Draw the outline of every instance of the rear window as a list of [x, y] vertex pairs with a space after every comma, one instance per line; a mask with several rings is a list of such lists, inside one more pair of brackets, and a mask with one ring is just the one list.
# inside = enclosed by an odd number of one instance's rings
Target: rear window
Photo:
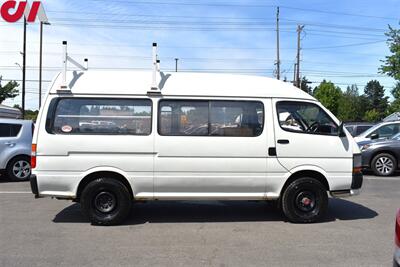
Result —
[[0, 137], [14, 137], [18, 136], [19, 133], [22, 127], [22, 125], [20, 124], [14, 124], [0, 123]]
[[55, 109], [53, 121], [50, 131], [56, 134], [78, 134], [123, 135], [151, 135], [152, 107], [152, 102], [148, 99], [116, 99], [70, 98], [58, 99]]

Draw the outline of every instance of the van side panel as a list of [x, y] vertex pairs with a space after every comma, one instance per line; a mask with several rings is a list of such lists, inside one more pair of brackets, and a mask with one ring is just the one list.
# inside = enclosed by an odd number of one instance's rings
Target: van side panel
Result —
[[[160, 199], [265, 199], [265, 189], [267, 182], [267, 128], [271, 127], [268, 120], [261, 135], [253, 137], [211, 136], [168, 136], [156, 135], [155, 144], [155, 189], [154, 198]], [[271, 114], [270, 106], [263, 100], [265, 114]], [[223, 101], [235, 100], [227, 98]], [[242, 99], [248, 101], [253, 99]]]
[[37, 166], [33, 173], [38, 176], [38, 182], [39, 194], [43, 196], [50, 195], [54, 195], [62, 197], [74, 198], [80, 181], [88, 174], [99, 171], [112, 171], [120, 174], [127, 178], [135, 195], [142, 195], [152, 199], [153, 193], [153, 160], [154, 156], [153, 145], [154, 129], [150, 135], [143, 136], [141, 135], [126, 135], [58, 134], [48, 133], [46, 130], [46, 119], [49, 106], [50, 100], [56, 96], [51, 96], [43, 110], [42, 118], [36, 130], [40, 132], [37, 136]]

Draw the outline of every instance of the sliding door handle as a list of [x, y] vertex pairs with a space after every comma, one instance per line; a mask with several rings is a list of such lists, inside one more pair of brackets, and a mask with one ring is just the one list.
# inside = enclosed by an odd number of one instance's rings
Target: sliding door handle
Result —
[[289, 144], [290, 143], [289, 140], [283, 139], [281, 139], [277, 141], [277, 143], [282, 144]]

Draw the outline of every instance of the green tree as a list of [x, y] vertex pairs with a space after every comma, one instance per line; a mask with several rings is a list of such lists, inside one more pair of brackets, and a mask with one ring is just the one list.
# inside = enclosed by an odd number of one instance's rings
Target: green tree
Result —
[[370, 110], [366, 111], [364, 116], [363, 120], [370, 122], [376, 122], [380, 120], [381, 120], [381, 115], [379, 111], [375, 109]]
[[337, 115], [339, 110], [339, 105], [341, 100], [342, 94], [342, 92], [340, 88], [335, 86], [333, 83], [329, 81], [323, 80], [320, 85], [315, 88], [314, 93], [314, 97], [316, 98], [327, 108], [334, 114]]
[[388, 99], [389, 98], [385, 96], [385, 92], [384, 87], [380, 85], [379, 81], [375, 80], [370, 80], [367, 84], [364, 90], [364, 94], [367, 99], [367, 104], [366, 108], [369, 112], [370, 111], [374, 109], [379, 113], [378, 120], [382, 119], [387, 115], [387, 111], [389, 106]]
[[400, 112], [400, 82], [397, 82], [395, 87], [393, 88], [391, 92], [394, 99], [390, 104], [389, 111], [390, 114], [396, 112]]
[[313, 87], [309, 86], [310, 82], [304, 75], [301, 80], [301, 87], [300, 85], [301, 90], [302, 90], [307, 93], [311, 95], [312, 95], [313, 91], [312, 93], [312, 88]]
[[362, 104], [361, 105], [362, 100], [360, 96], [358, 91], [358, 87], [355, 85], [350, 85], [352, 86], [348, 86], [346, 92], [344, 92], [341, 98], [341, 100], [339, 104], [338, 113], [338, 117], [343, 121], [359, 121], [363, 119], [365, 111]]
[[383, 65], [379, 69], [381, 73], [385, 74], [393, 78], [398, 81], [400, 81], [400, 29], [395, 29], [390, 26], [389, 25], [389, 30], [390, 31], [385, 34], [388, 38], [387, 42], [388, 44], [391, 55], [390, 56], [386, 56], [386, 59], [382, 61]]
[[0, 76], [0, 104], [7, 99], [16, 97], [19, 93], [18, 89], [15, 89], [20, 85], [15, 81], [11, 81], [7, 83], [3, 88], [2, 84], [1, 86], [2, 76]]

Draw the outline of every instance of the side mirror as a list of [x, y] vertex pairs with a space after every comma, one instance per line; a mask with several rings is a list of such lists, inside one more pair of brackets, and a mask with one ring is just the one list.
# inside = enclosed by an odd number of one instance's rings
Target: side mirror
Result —
[[370, 139], [372, 140], [379, 139], [379, 134], [377, 133], [373, 133], [372, 135], [371, 133]]
[[338, 130], [338, 136], [342, 138], [342, 137], [346, 137], [346, 134], [344, 129], [344, 125], [345, 124], [341, 123]]

